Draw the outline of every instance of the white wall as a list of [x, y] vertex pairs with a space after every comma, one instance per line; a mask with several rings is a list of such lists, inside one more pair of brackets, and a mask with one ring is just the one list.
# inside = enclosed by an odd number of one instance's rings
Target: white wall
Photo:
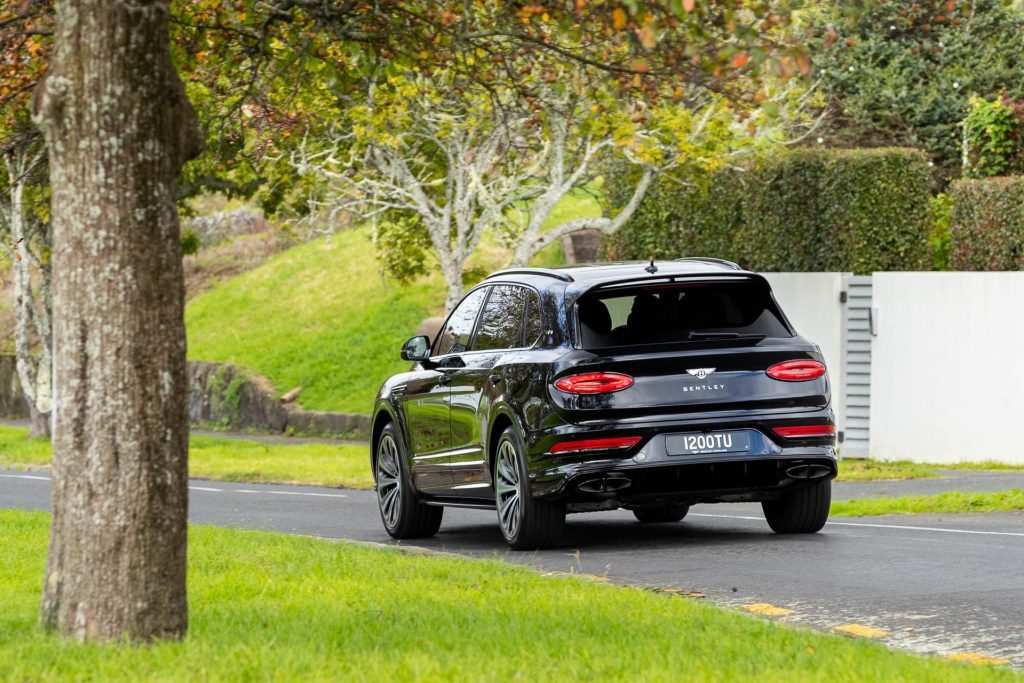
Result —
[[885, 272], [873, 274], [873, 307], [876, 311], [876, 334], [872, 343], [870, 457], [944, 463], [968, 460], [995, 459], [1010, 463], [1024, 463], [1024, 447], [1020, 432], [1024, 424], [1024, 272], [891, 273]]
[[832, 406], [835, 411], [838, 429], [843, 430], [845, 426], [844, 366], [842, 362], [843, 336], [843, 311], [840, 302], [840, 294], [843, 284], [843, 273], [796, 272], [792, 273], [761, 273], [769, 280], [778, 303], [799, 334], [819, 345], [825, 358], [831, 382]]

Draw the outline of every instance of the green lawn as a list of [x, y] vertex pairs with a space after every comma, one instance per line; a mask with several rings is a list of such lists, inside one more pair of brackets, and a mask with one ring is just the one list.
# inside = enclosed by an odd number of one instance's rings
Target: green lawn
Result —
[[74, 645], [40, 632], [37, 619], [49, 517], [41, 513], [0, 510], [0, 605], [0, 679], [16, 681], [258, 680], [299, 681], [511, 680], [892, 681], [1020, 681], [1008, 670], [921, 658], [891, 651], [878, 644], [785, 627], [689, 599], [589, 582], [580, 578], [543, 576], [516, 566], [495, 561], [425, 557], [301, 537], [192, 526], [189, 553], [190, 631], [185, 641], [135, 648], [122, 645]]
[[932, 495], [889, 498], [868, 498], [845, 501], [832, 501], [830, 514], [838, 516], [865, 516], [889, 514], [924, 513], [961, 513], [1024, 510], [1024, 492], [1017, 489], [995, 492], [951, 492]]
[[[410, 366], [399, 359], [399, 349], [425, 318], [443, 313], [444, 287], [439, 274], [422, 278], [406, 287], [382, 276], [366, 226], [296, 247], [267, 260], [263, 265], [219, 284], [187, 303], [188, 357], [200, 360], [230, 362], [252, 369], [270, 379], [281, 393], [301, 385], [300, 404], [309, 409], [370, 414], [376, 391], [385, 378]], [[592, 195], [580, 192], [556, 205], [551, 222], [600, 214], [600, 207]], [[499, 268], [506, 255], [495, 239], [487, 236], [466, 266], [482, 274]], [[553, 266], [565, 263], [560, 246], [554, 243], [535, 257], [534, 265]]]
[[[267, 482], [312, 484], [352, 488], [368, 488], [373, 485], [368, 452], [366, 446], [323, 444], [265, 444], [254, 441], [194, 435], [190, 438], [189, 466], [190, 476], [228, 481]], [[27, 440], [27, 429], [0, 425], [0, 465], [9, 466], [48, 465], [51, 459], [51, 446], [47, 440]]]

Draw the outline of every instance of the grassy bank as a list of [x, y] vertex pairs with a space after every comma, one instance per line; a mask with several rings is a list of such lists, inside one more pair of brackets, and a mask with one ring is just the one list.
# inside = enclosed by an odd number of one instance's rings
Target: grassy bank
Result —
[[500, 562], [414, 556], [300, 537], [199, 527], [190, 529], [190, 631], [185, 641], [138, 648], [64, 643], [37, 630], [37, 613], [49, 517], [39, 513], [0, 511], [0, 558], [0, 679], [7, 680], [664, 680], [791, 680], [846, 681], [880, 680], [1019, 681], [1010, 671], [920, 658], [888, 650], [876, 644], [788, 628], [695, 601], [568, 578], [547, 577]]
[[962, 513], [1024, 510], [1024, 492], [1016, 488], [1007, 491], [991, 492], [950, 492], [932, 495], [889, 498], [868, 498], [845, 501], [834, 501], [831, 506], [831, 514], [838, 516], [868, 516], [890, 514], [933, 513]]
[[[382, 273], [367, 227], [360, 227], [290, 249], [269, 259], [257, 268], [220, 283], [188, 302], [186, 310], [189, 358], [200, 360], [230, 362], [247, 367], [269, 378], [281, 393], [301, 385], [300, 404], [309, 409], [370, 414], [375, 393], [385, 378], [410, 366], [399, 358], [400, 346], [426, 317], [443, 314], [445, 288], [440, 275], [430, 275], [404, 287]], [[491, 236], [481, 242], [467, 263], [467, 272], [479, 277], [500, 267], [508, 253]], [[551, 222], [601, 214], [594, 197], [581, 192], [557, 204]], [[565, 263], [560, 246], [555, 243], [537, 255], [532, 263], [547, 266]]]
[[[189, 469], [191, 476], [226, 481], [269, 482], [311, 484], [352, 488], [369, 488], [372, 484], [367, 448], [359, 445], [311, 444], [266, 444], [255, 441], [194, 435], [190, 438]], [[52, 448], [47, 440], [27, 440], [27, 429], [0, 425], [0, 466], [44, 466], [50, 464]]]
[[369, 414], [375, 393], [386, 376], [409, 366], [398, 358], [400, 346], [426, 317], [438, 313], [443, 301], [440, 277], [425, 278], [405, 288], [381, 276], [367, 228], [338, 233], [330, 241], [320, 240], [294, 248], [272, 258], [259, 267], [221, 283], [189, 302], [186, 311], [189, 358], [229, 362], [248, 367], [269, 378], [282, 393], [301, 385], [300, 403], [306, 408]]

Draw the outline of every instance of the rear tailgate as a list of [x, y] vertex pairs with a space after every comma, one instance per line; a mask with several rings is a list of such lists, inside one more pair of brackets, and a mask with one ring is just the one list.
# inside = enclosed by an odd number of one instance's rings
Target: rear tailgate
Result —
[[[818, 347], [795, 334], [772, 296], [768, 283], [758, 275], [731, 276], [727, 277], [643, 282], [611, 283], [586, 291], [570, 309], [576, 348], [560, 360], [553, 369], [550, 390], [556, 408], [571, 422], [596, 419], [615, 419], [646, 415], [755, 410], [817, 410], [829, 405], [829, 383]], [[633, 380], [627, 387], [603, 393], [576, 393], [555, 387], [558, 380], [588, 373], [618, 373]], [[785, 381], [768, 376], [768, 368], [787, 361], [812, 361], [820, 365], [817, 375], [806, 381]]]
[[[806, 359], [822, 362], [822, 358], [813, 345], [799, 337], [786, 340], [762, 340], [755, 346], [744, 346], [715, 344], [712, 348], [599, 355], [579, 351], [563, 357], [556, 367], [549, 390], [555, 407], [570, 422], [643, 416], [690, 414], [742, 410], [813, 410], [825, 408], [829, 402], [829, 386], [827, 375], [808, 381], [780, 381], [767, 375], [768, 368], [781, 362]], [[554, 385], [559, 379], [588, 373], [620, 373], [633, 379], [632, 385], [619, 391], [597, 394], [575, 394], [557, 389]]]

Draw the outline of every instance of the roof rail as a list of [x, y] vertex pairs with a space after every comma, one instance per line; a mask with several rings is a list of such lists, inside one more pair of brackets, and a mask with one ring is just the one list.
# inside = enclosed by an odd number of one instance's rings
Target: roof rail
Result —
[[734, 270], [743, 270], [743, 268], [734, 262], [723, 259], [710, 257], [685, 257], [676, 259], [674, 261], [696, 261], [716, 264], [721, 265]]
[[569, 274], [550, 269], [542, 268], [512, 268], [502, 270], [492, 273], [485, 279], [489, 279], [501, 276], [518, 274], [521, 275], [533, 275], [544, 276], [554, 278], [564, 282], [573, 282], [574, 278]]

